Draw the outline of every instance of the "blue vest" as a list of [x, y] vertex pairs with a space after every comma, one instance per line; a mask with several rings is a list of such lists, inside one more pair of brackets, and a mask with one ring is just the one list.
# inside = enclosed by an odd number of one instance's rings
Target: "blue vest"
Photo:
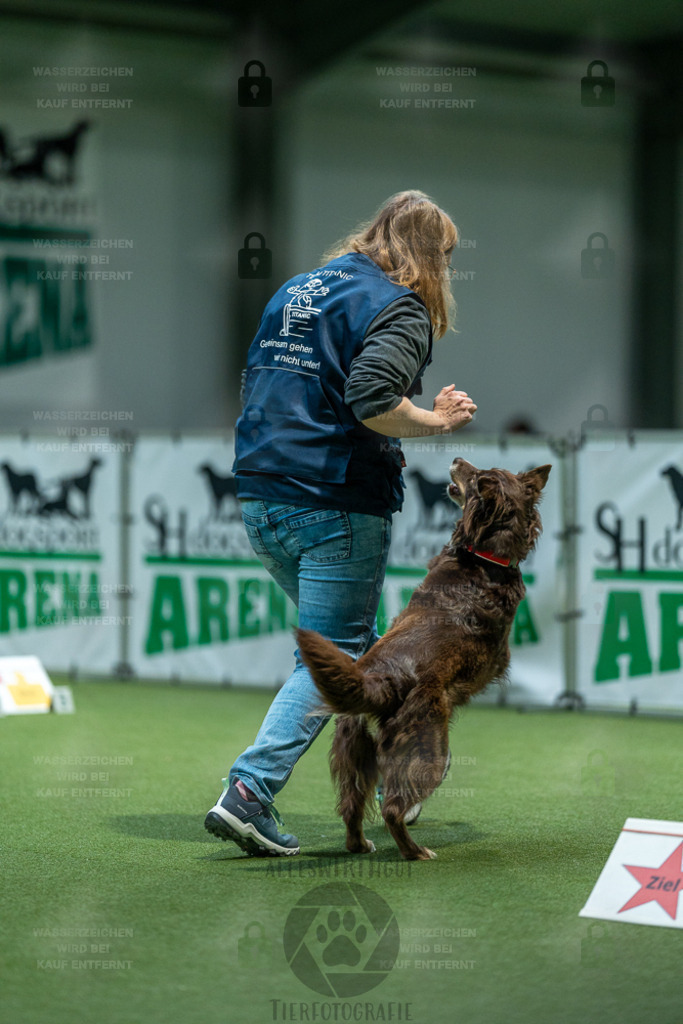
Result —
[[[361, 352], [368, 327], [387, 305], [404, 295], [416, 295], [408, 288], [395, 284], [369, 257], [351, 252], [316, 270], [295, 277], [285, 283], [267, 304], [248, 354], [242, 413], [236, 425], [234, 472], [239, 497], [365, 512], [390, 517], [403, 503], [402, 454], [399, 441], [362, 426], [344, 400], [344, 388], [353, 359]], [[406, 397], [418, 392], [420, 379], [431, 358], [431, 331], [429, 353]]]

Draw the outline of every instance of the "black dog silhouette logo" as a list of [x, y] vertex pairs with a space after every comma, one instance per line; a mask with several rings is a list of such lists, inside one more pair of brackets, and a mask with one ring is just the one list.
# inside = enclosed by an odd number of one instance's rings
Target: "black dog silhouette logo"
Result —
[[418, 528], [430, 530], [442, 530], [446, 527], [452, 527], [453, 522], [459, 510], [448, 497], [447, 488], [447, 481], [442, 478], [436, 481], [431, 480], [418, 470], [413, 470], [408, 473], [409, 480], [413, 481], [418, 494], [420, 511], [419, 515]]
[[0, 469], [4, 476], [8, 494], [8, 513], [12, 515], [37, 515], [43, 517], [59, 515], [75, 520], [91, 519], [91, 492], [95, 470], [103, 464], [99, 458], [91, 458], [88, 467], [81, 473], [55, 478], [40, 486], [35, 472], [19, 472], [7, 461], [0, 463]]
[[197, 472], [204, 476], [210, 493], [211, 511], [213, 518], [217, 519], [221, 518], [223, 506], [225, 499], [229, 499], [228, 518], [239, 517], [239, 505], [237, 497], [237, 479], [232, 475], [224, 476], [219, 473], [206, 461], [198, 468]]
[[82, 119], [69, 131], [59, 135], [32, 137], [12, 144], [7, 131], [0, 127], [0, 175], [14, 181], [39, 181], [52, 186], [69, 186], [74, 183], [76, 158], [82, 137], [91, 122]]
[[673, 463], [661, 471], [662, 476], [667, 477], [672, 490], [672, 494], [677, 510], [677, 515], [676, 530], [680, 530], [683, 524], [683, 475]]

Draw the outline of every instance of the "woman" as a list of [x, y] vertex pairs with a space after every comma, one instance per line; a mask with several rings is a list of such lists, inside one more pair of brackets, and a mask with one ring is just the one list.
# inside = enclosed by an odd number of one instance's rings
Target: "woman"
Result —
[[[432, 337], [443, 337], [453, 313], [449, 261], [458, 236], [452, 220], [423, 193], [409, 190], [390, 197], [373, 219], [329, 252], [324, 266], [286, 282], [268, 303], [249, 351], [243, 396], [244, 408], [236, 429], [235, 472], [245, 528], [258, 558], [299, 609], [299, 625], [322, 633], [355, 659], [377, 641], [376, 615], [385, 573], [393, 513], [401, 508], [403, 497], [401, 438], [450, 433], [470, 422], [477, 406], [452, 384], [441, 389], [430, 412], [412, 403], [432, 354]], [[329, 719], [311, 714], [322, 701], [297, 652], [295, 669], [275, 698], [253, 744], [234, 762], [220, 798], [208, 814], [204, 825], [214, 835], [234, 841], [249, 854], [298, 854], [297, 837], [278, 832], [273, 803], [299, 759]]]

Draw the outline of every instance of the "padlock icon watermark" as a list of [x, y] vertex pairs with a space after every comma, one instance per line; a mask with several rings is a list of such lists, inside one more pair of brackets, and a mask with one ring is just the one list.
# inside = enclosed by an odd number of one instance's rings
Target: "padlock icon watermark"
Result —
[[242, 437], [248, 438], [248, 443], [254, 448], [258, 450], [259, 454], [272, 451], [274, 447], [273, 440], [273, 420], [269, 419], [263, 406], [255, 403], [250, 403], [245, 406], [239, 421], [239, 432]]
[[[587, 66], [587, 74], [581, 79], [581, 104], [585, 106], [600, 107], [613, 106], [615, 102], [615, 79], [608, 74], [607, 64], [601, 60], [594, 60]], [[594, 73], [593, 69], [597, 66], [602, 69], [600, 73]]]
[[613, 796], [615, 791], [615, 774], [604, 751], [597, 749], [588, 754], [586, 763], [581, 769], [581, 790], [584, 795], [593, 796]]
[[598, 923], [594, 923], [588, 926], [587, 933], [581, 940], [580, 962], [583, 967], [594, 968], [614, 966], [614, 940], [609, 934], [605, 925]]
[[[258, 60], [251, 60], [245, 64], [243, 76], [238, 79], [238, 105], [246, 107], [259, 107], [270, 106], [272, 102], [272, 79], [266, 75], [264, 64]], [[251, 68], [256, 68], [258, 73], [251, 73]]]
[[245, 927], [244, 934], [238, 938], [237, 947], [237, 958], [239, 967], [254, 968], [260, 968], [272, 966], [272, 943], [266, 936], [264, 926], [259, 922], [251, 922]]
[[608, 419], [608, 412], [606, 406], [599, 404], [594, 404], [587, 410], [587, 417], [582, 424], [580, 437], [582, 447], [589, 441], [591, 451], [612, 451], [616, 448], [615, 435], [615, 429]]
[[[238, 276], [243, 279], [265, 279], [271, 277], [272, 261], [272, 252], [267, 248], [264, 236], [258, 232], [251, 232], [245, 236], [243, 248], [238, 251]], [[253, 246], [250, 239], [258, 239], [258, 246]]]
[[[610, 249], [606, 235], [601, 232], [594, 232], [588, 236], [586, 247], [581, 251], [581, 276], [585, 279], [604, 279], [612, 276], [614, 270], [615, 260], [614, 250]], [[600, 239], [600, 244], [594, 244], [594, 239]]]

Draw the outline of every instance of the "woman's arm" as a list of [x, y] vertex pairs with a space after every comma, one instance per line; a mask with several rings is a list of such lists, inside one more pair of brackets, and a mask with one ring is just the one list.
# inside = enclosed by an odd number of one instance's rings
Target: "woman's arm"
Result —
[[363, 425], [386, 436], [397, 437], [417, 437], [454, 432], [470, 422], [477, 407], [465, 392], [455, 390], [455, 385], [449, 385], [441, 389], [434, 401], [432, 411], [419, 408], [404, 396], [396, 407], [386, 412], [362, 420]]

